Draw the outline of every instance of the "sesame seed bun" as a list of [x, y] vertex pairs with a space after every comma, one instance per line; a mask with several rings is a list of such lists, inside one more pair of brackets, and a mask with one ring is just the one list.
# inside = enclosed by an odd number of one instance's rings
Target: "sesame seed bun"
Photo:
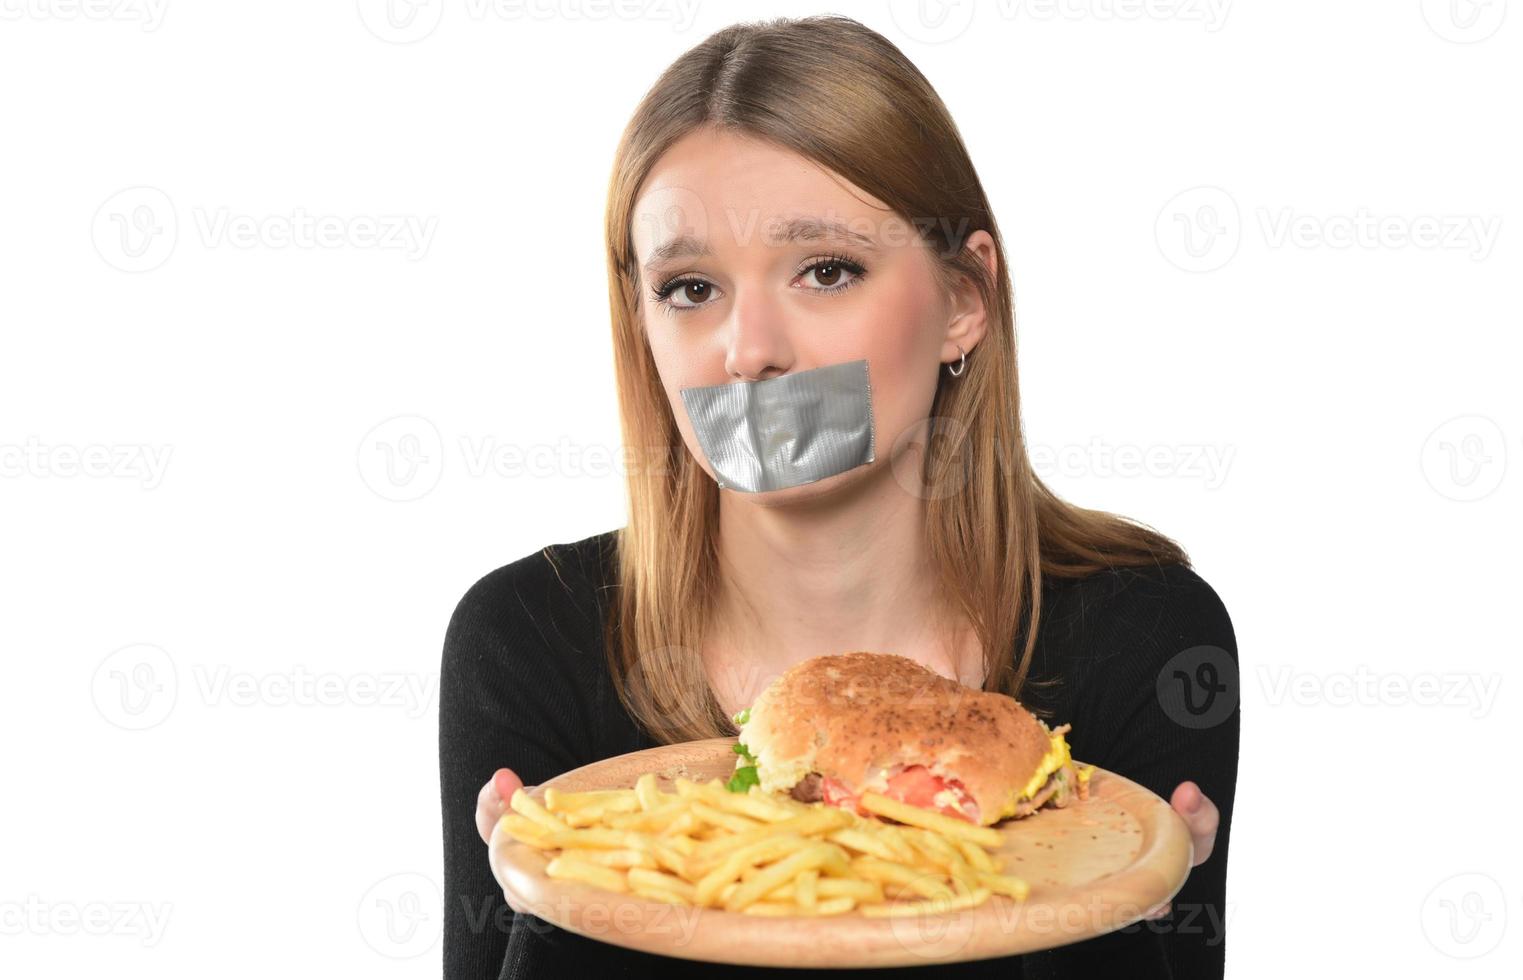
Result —
[[788, 791], [812, 771], [837, 781], [854, 793], [880, 789], [894, 768], [923, 765], [935, 776], [957, 780], [977, 806], [975, 822], [988, 826], [1008, 814], [1041, 768], [1053, 744], [1053, 731], [1011, 697], [964, 686], [900, 655], [868, 652], [852, 652], [812, 658], [795, 665], [774, 681], [755, 701], [739, 737], [756, 759], [762, 791]]

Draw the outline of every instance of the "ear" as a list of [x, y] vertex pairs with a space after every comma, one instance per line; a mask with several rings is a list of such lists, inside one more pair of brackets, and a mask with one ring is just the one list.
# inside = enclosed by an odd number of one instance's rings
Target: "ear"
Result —
[[[941, 354], [942, 363], [955, 366], [961, 359], [958, 347], [970, 355], [988, 330], [989, 312], [975, 283], [967, 275], [960, 275], [951, 296], [951, 311]], [[964, 250], [972, 253], [988, 270], [991, 277], [998, 275], [998, 255], [993, 238], [987, 231], [979, 230], [970, 235], [964, 245]]]

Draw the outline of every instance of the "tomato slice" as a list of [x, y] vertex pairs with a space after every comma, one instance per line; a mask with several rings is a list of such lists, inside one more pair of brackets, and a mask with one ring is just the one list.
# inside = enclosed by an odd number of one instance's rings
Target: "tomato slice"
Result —
[[[916, 765], [904, 768], [889, 778], [882, 795], [922, 808], [935, 810], [975, 823], [968, 811], [972, 805], [966, 795], [964, 787], [956, 780], [946, 780], [933, 774], [924, 766]], [[821, 783], [823, 801], [829, 805], [852, 809], [865, 817], [871, 814], [860, 805], [858, 798], [843, 784], [833, 778], [825, 777]], [[955, 806], [939, 805], [935, 802], [936, 794], [950, 789], [955, 795]]]
[[825, 777], [821, 783], [822, 798], [826, 804], [855, 810], [864, 815], [868, 815], [861, 808], [855, 795], [850, 792], [843, 784], [833, 778]]
[[934, 798], [937, 793], [946, 789], [946, 783], [923, 766], [909, 766], [890, 778], [884, 795], [897, 799], [908, 804], [924, 808], [935, 808]]

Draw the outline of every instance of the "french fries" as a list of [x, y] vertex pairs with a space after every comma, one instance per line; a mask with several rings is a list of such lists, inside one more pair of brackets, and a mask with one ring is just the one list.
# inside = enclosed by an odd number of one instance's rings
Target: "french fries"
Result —
[[1001, 861], [988, 850], [1001, 844], [1001, 833], [869, 792], [860, 799], [874, 817], [819, 803], [807, 804], [751, 786], [747, 793], [731, 793], [720, 780], [675, 779], [673, 792], [662, 791], [653, 773], [646, 773], [629, 789], [566, 792], [547, 788], [542, 804], [520, 788], [499, 824], [502, 834], [552, 855], [545, 869], [548, 876], [661, 902], [765, 916], [829, 916], [854, 911], [873, 917], [940, 913], [976, 907], [997, 894], [1024, 902], [1030, 889], [1023, 879], [1002, 873]]
[[1002, 839], [999, 832], [990, 827], [979, 827], [941, 813], [912, 806], [870, 791], [862, 793], [860, 800], [863, 807], [873, 813], [891, 818], [905, 824], [937, 831], [948, 837], [965, 840], [989, 847], [998, 847]]

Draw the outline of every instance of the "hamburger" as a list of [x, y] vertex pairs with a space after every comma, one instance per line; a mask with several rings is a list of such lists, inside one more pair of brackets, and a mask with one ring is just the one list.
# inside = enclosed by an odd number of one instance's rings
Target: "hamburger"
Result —
[[984, 826], [1028, 816], [1044, 806], [1062, 807], [1085, 797], [1092, 766], [1076, 768], [1064, 736], [1070, 725], [1050, 728], [1013, 698], [964, 686], [906, 657], [887, 653], [851, 652], [811, 658], [789, 668], [733, 719], [739, 730], [736, 767], [728, 788], [743, 792], [758, 784], [764, 792], [786, 792], [799, 800], [849, 808], [867, 816], [859, 798], [868, 791]]

